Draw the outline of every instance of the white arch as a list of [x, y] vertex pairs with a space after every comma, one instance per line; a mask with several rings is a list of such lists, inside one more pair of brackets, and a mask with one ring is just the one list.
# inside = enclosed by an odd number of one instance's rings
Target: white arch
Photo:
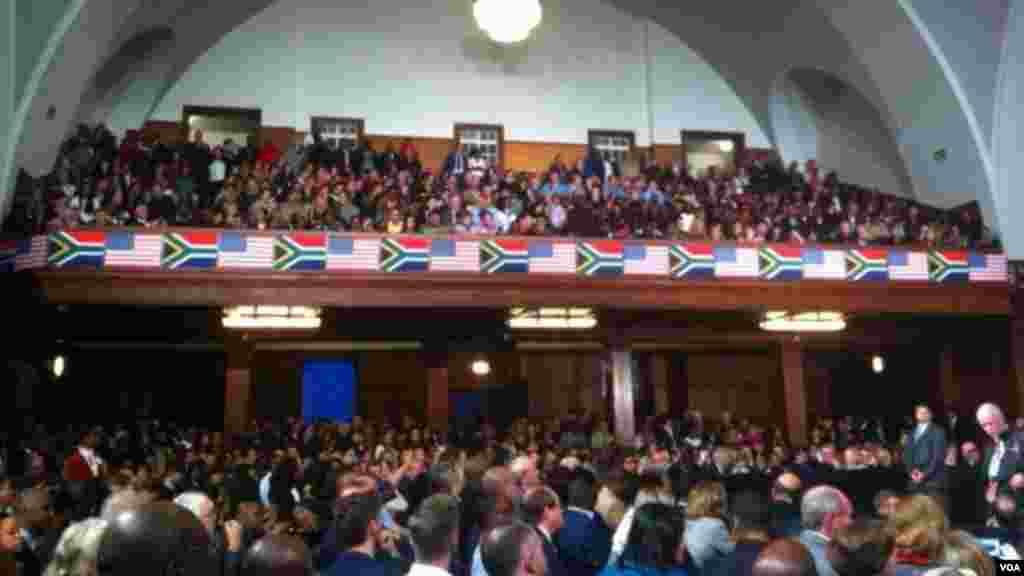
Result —
[[996, 91], [995, 114], [993, 128], [993, 163], [996, 170], [993, 194], [996, 216], [999, 220], [1004, 246], [1011, 259], [1024, 259], [1024, 231], [1020, 226], [1014, 227], [1010, 221], [1014, 215], [1024, 213], [1024, 200], [1020, 196], [1020, 184], [1024, 178], [1024, 114], [1020, 113], [1024, 95], [1024, 3], [1012, 1], [1008, 15]]

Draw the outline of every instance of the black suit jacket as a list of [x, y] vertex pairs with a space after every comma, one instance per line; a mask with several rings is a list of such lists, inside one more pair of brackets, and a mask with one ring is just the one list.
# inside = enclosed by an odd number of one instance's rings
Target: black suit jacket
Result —
[[910, 483], [911, 489], [941, 489], [946, 485], [945, 468], [946, 436], [944, 430], [932, 421], [918, 439], [913, 438], [916, 429], [911, 431], [904, 452], [903, 459], [909, 475], [912, 470], [916, 469], [922, 471], [923, 477], [920, 483]]
[[[1005, 444], [1005, 450], [995, 479], [998, 483], [999, 489], [1007, 489], [1009, 485], [1009, 480], [1015, 473], [1024, 472], [1024, 433], [1009, 431], [1003, 434], [1003, 440]], [[995, 449], [995, 444], [990, 443], [985, 449], [983, 459], [979, 471], [981, 475], [983, 489], [990, 479], [989, 474], [989, 465]]]
[[561, 561], [555, 544], [544, 535], [539, 529], [535, 528], [542, 542], [547, 568], [546, 576], [569, 576], [569, 575], [564, 565]]

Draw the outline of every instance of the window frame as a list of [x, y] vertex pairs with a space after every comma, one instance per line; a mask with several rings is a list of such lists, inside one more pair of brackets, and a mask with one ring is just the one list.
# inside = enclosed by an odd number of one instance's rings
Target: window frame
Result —
[[[621, 171], [624, 164], [635, 154], [636, 148], [636, 140], [635, 131], [595, 129], [590, 129], [588, 132], [588, 147], [594, 147], [601, 151], [596, 145], [595, 140], [601, 138], [624, 138], [628, 139], [629, 143], [628, 149], [624, 151], [621, 161], [618, 162], [618, 166]], [[602, 157], [607, 160], [606, 154], [602, 154]]]
[[465, 123], [456, 123], [453, 127], [453, 141], [460, 145], [464, 142], [461, 135], [464, 131], [477, 130], [481, 131], [488, 130], [497, 132], [496, 155], [496, 160], [491, 167], [500, 170], [504, 170], [505, 164], [505, 153], [504, 148], [505, 144], [504, 131], [504, 126], [499, 124]]
[[[310, 119], [310, 135], [318, 134], [318, 130], [324, 123], [341, 123], [354, 124], [356, 129], [356, 137], [354, 143], [353, 149], [359, 145], [365, 138], [365, 122], [364, 118], [346, 117], [322, 116], [312, 116]], [[345, 138], [337, 138], [337, 140], [345, 140]]]

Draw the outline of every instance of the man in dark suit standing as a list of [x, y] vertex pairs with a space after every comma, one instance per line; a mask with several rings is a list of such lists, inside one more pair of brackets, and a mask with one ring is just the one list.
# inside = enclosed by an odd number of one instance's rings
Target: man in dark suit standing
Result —
[[915, 407], [915, 419], [917, 423], [907, 439], [904, 449], [903, 460], [909, 475], [908, 491], [912, 493], [923, 493], [932, 496], [946, 507], [946, 469], [945, 465], [946, 447], [945, 431], [932, 421], [932, 412], [927, 405], [921, 404]]
[[592, 474], [577, 467], [576, 477], [569, 485], [569, 505], [563, 514], [563, 524], [555, 536], [556, 546], [569, 576], [594, 576], [603, 568], [611, 552], [611, 543], [612, 533], [600, 515], [594, 511], [596, 500], [595, 480]]
[[568, 572], [561, 560], [554, 540], [554, 536], [562, 526], [563, 521], [561, 504], [557, 495], [552, 489], [546, 486], [539, 486], [526, 494], [523, 506], [524, 520], [536, 529], [541, 538], [547, 569], [547, 576], [568, 576]]
[[1024, 485], [1024, 433], [1010, 430], [1003, 413], [999, 407], [993, 404], [987, 403], [980, 406], [977, 411], [977, 420], [981, 428], [993, 443], [986, 447], [980, 471], [984, 488], [984, 497], [990, 508], [995, 503], [997, 494], [1010, 490], [1012, 484]]

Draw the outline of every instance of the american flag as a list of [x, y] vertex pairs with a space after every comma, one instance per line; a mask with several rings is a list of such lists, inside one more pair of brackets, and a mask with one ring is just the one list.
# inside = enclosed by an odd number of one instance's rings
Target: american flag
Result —
[[130, 231], [112, 230], [107, 232], [105, 239], [105, 246], [104, 267], [143, 268], [159, 268], [161, 264], [162, 234], [137, 234]]
[[429, 271], [452, 272], [480, 272], [480, 245], [478, 241], [443, 239], [437, 238], [432, 240], [431, 245]]
[[14, 259], [14, 270], [19, 271], [38, 268], [43, 268], [47, 266], [48, 246], [48, 238], [44, 234], [19, 241]]
[[929, 272], [928, 255], [924, 252], [912, 252], [896, 249], [898, 250], [890, 250], [888, 254], [888, 268], [890, 280], [897, 281], [929, 281]]
[[624, 275], [652, 275], [667, 276], [669, 268], [668, 246], [646, 246], [642, 244], [634, 244], [628, 243], [623, 246]]
[[803, 279], [845, 280], [847, 273], [845, 252], [840, 250], [823, 250], [815, 248], [804, 248], [802, 253], [803, 263]]
[[326, 269], [330, 271], [378, 271], [380, 262], [380, 238], [357, 238], [330, 236], [328, 240], [328, 249]]
[[969, 282], [1009, 282], [1007, 256], [1004, 254], [985, 254], [972, 252], [968, 255], [969, 271]]
[[759, 274], [759, 257], [757, 248], [739, 247], [724, 245], [714, 247], [715, 265], [715, 276], [722, 278], [757, 278]]
[[272, 269], [274, 237], [270, 236], [246, 235], [240, 232], [227, 230], [221, 232], [218, 243], [218, 268], [253, 269]]
[[575, 242], [555, 242], [543, 240], [531, 240], [528, 247], [529, 259], [529, 273], [575, 274], [577, 261], [576, 248]]

